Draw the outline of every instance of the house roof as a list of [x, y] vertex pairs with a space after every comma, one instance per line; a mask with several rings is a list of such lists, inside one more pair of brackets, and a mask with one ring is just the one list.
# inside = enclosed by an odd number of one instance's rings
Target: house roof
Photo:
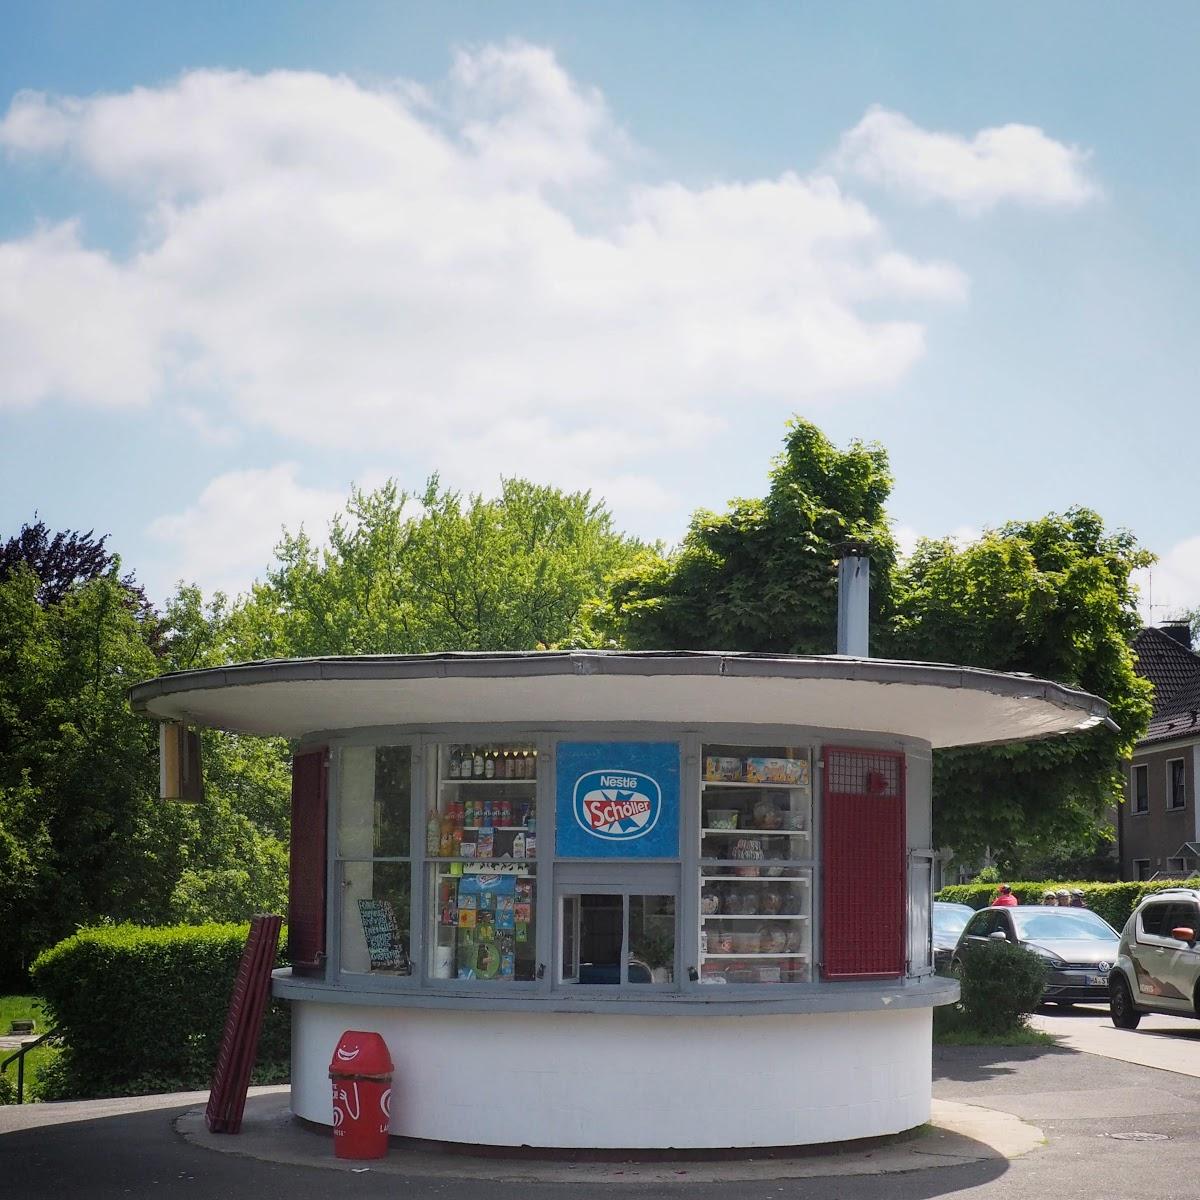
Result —
[[1147, 732], [1137, 745], [1142, 746], [1188, 736], [1200, 736], [1200, 656], [1159, 629], [1151, 627], [1142, 630], [1133, 643], [1138, 673], [1154, 684], [1154, 712]]

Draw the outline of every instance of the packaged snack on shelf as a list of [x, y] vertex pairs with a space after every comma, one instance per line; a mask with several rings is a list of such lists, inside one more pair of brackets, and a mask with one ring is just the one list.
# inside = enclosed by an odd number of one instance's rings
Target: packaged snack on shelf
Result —
[[746, 760], [746, 781], [754, 783], [769, 783], [802, 786], [807, 785], [809, 781], [808, 761], [804, 759], [793, 759], [762, 757], [751, 757]]
[[706, 824], [711, 829], [732, 830], [737, 828], [739, 815], [738, 811], [734, 809], [728, 809], [710, 808], [707, 813]]
[[536, 858], [536, 835], [530, 831], [525, 838], [525, 856], [528, 860]]
[[526, 856], [526, 835], [519, 831], [513, 838], [512, 857], [515, 859], [524, 859]]
[[476, 846], [476, 858], [485, 859], [492, 857], [494, 850], [494, 832], [491, 826], [483, 826], [478, 831]]
[[743, 760], [739, 758], [720, 756], [706, 756], [704, 776], [706, 781], [741, 782], [744, 777]]
[[476, 843], [472, 841], [464, 841], [459, 844], [459, 856], [465, 859], [474, 859], [476, 856]]

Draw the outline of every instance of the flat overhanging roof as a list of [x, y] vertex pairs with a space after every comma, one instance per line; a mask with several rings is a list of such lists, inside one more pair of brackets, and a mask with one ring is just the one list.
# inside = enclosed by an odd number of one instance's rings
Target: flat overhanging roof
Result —
[[292, 737], [390, 725], [628, 723], [787, 725], [885, 733], [947, 747], [1036, 739], [1078, 731], [1108, 722], [1108, 705], [1093, 695], [1032, 677], [950, 665], [830, 656], [780, 656], [717, 652], [558, 651], [341, 657], [268, 661], [164, 675], [131, 688], [133, 710], [157, 720], [176, 721], [242, 733]]

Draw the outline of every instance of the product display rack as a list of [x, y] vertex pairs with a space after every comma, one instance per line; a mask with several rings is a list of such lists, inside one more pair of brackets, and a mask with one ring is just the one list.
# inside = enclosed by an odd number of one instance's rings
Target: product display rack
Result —
[[784, 747], [704, 746], [700, 825], [699, 963], [702, 984], [777, 984], [807, 982], [811, 977], [812, 818], [811, 755], [808, 748]]
[[478, 748], [485, 763], [491, 759], [491, 770], [504, 772], [507, 759], [519, 760], [525, 775], [451, 776], [451, 755], [455, 755], [462, 770], [475, 759], [474, 746], [442, 746], [437, 756], [436, 806], [427, 817], [425, 850], [429, 903], [429, 975], [435, 979], [508, 982], [533, 980], [535, 964], [536, 834], [537, 753], [531, 748], [500, 745]]

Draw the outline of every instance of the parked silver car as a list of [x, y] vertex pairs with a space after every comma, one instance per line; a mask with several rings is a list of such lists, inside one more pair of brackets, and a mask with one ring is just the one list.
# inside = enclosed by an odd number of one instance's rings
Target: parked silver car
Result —
[[1002, 939], [1022, 946], [1043, 958], [1049, 967], [1043, 1000], [1065, 1006], [1078, 1002], [1107, 1003], [1109, 999], [1109, 973], [1118, 956], [1119, 934], [1090, 909], [1023, 906], [990, 907], [975, 914], [964, 929], [952, 958], [952, 970], [961, 969], [961, 964], [973, 948], [990, 939]]
[[974, 914], [974, 909], [967, 905], [938, 901], [932, 903], [932, 940], [935, 970], [939, 971], [949, 966], [960, 936], [966, 924]]
[[1143, 1013], [1154, 1012], [1193, 1017], [1200, 1015], [1200, 890], [1171, 887], [1145, 898], [1132, 913], [1122, 932], [1116, 966], [1110, 977], [1110, 1008], [1113, 1024], [1122, 1029], [1136, 1029]]

